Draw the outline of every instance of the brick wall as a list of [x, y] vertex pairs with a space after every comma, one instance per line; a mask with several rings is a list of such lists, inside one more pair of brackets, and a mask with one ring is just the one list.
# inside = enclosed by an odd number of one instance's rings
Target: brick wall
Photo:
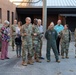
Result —
[[16, 5], [15, 5], [8, 0], [0, 0], [0, 7], [2, 11], [2, 16], [1, 14], [2, 18], [1, 16], [2, 22], [3, 24], [4, 20], [7, 20], [7, 11], [11, 12], [10, 13], [10, 24], [12, 24], [12, 15], [11, 17], [13, 11], [14, 13], [14, 18], [15, 20], [16, 10]]

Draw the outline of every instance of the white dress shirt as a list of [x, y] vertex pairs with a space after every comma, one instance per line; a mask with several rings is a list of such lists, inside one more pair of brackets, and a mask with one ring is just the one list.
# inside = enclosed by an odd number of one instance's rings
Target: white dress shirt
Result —
[[18, 27], [16, 27], [16, 34], [20, 34], [20, 28]]
[[45, 32], [43, 30], [43, 26], [41, 25], [39, 26], [38, 26], [40, 33], [41, 33]]

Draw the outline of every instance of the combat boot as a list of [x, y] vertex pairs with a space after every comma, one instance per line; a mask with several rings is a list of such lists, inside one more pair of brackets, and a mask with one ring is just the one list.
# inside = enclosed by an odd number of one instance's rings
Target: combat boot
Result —
[[31, 60], [33, 64], [35, 62], [32, 58]]
[[62, 56], [62, 59], [64, 59], [64, 56]]
[[66, 57], [65, 58], [69, 59], [68, 54], [69, 53], [66, 53]]
[[36, 52], [34, 55], [34, 59], [36, 59]]
[[28, 57], [28, 62], [27, 63], [31, 65], [33, 65], [33, 61], [34, 62], [31, 57], [29, 59]]
[[66, 56], [67, 59], [70, 59], [68, 58], [70, 57]]
[[41, 63], [40, 59], [38, 58], [34, 59], [37, 60], [35, 61]]
[[27, 63], [24, 61], [22, 61], [22, 65], [25, 66], [27, 66]]
[[56, 62], [60, 63], [60, 60], [56, 60]]
[[50, 60], [47, 60], [47, 62], [50, 62]]
[[36, 55], [36, 57], [35, 61], [41, 63], [40, 58], [39, 60], [38, 54], [34, 54]]

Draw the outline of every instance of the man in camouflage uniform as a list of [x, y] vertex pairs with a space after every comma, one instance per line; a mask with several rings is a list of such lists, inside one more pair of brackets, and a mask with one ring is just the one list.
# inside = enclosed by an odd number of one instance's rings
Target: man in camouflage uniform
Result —
[[1, 50], [2, 43], [1, 34], [1, 29], [3, 25], [1, 19], [0, 20], [0, 52]]
[[11, 27], [11, 31], [12, 43], [12, 51], [14, 51], [15, 40], [16, 34], [16, 27], [18, 26], [17, 21], [18, 20], [14, 20], [14, 23]]
[[61, 51], [62, 59], [64, 59], [64, 52], [66, 55], [65, 57], [68, 58], [69, 58], [68, 55], [69, 45], [71, 38], [71, 32], [68, 28], [68, 25], [66, 23], [64, 26], [64, 30], [60, 32], [62, 33], [60, 33], [61, 39]]
[[39, 30], [38, 25], [37, 26], [38, 20], [36, 19], [34, 19], [33, 30], [33, 47], [35, 54], [35, 58], [36, 62], [40, 62], [38, 63], [42, 62], [39, 60], [40, 49], [39, 38], [40, 34]]
[[[22, 39], [22, 64], [23, 66], [27, 66], [27, 63], [33, 65], [31, 64], [33, 64], [32, 55], [33, 57], [33, 52], [32, 39], [32, 29], [31, 18], [29, 17], [26, 18], [26, 22], [22, 27], [21, 31]], [[28, 52], [27, 56], [28, 58], [27, 57], [28, 61], [29, 62], [26, 62], [26, 52]]]

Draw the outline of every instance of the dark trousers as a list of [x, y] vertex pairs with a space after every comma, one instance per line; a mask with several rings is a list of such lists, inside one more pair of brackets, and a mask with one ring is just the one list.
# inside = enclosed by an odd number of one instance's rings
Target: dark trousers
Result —
[[57, 40], [56, 41], [57, 46], [58, 54], [60, 54], [59, 45], [60, 43], [60, 39], [62, 39], [58, 36]]
[[40, 42], [40, 50], [39, 57], [43, 56], [42, 55], [42, 40], [41, 38], [39, 44]]
[[17, 56], [21, 56], [21, 45], [16, 45], [16, 50]]
[[[53, 51], [57, 62], [59, 60], [58, 53], [57, 49], [56, 42], [52, 42], [51, 45], [48, 41], [47, 43], [47, 47], [46, 56], [47, 60], [51, 60], [50, 57], [50, 49], [52, 48]], [[49, 39], [49, 41], [50, 41], [50, 40]]]

